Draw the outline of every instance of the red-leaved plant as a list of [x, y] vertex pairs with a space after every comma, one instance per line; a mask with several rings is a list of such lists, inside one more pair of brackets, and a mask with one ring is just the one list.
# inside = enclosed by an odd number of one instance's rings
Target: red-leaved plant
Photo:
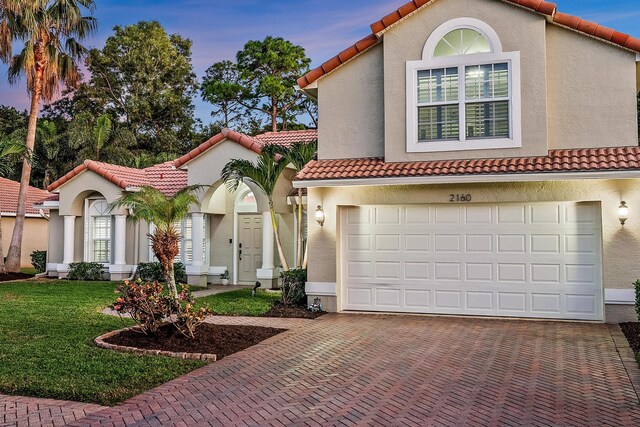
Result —
[[169, 293], [164, 292], [164, 287], [157, 282], [145, 283], [139, 279], [134, 282], [126, 281], [115, 290], [119, 295], [112, 307], [120, 316], [129, 315], [138, 325], [143, 334], [155, 334], [163, 323], [170, 322], [180, 333], [189, 338], [193, 338], [197, 327], [203, 323], [207, 317], [214, 313], [207, 306], [196, 308], [195, 299], [187, 286], [183, 286], [176, 299]]
[[138, 325], [141, 331], [146, 334], [155, 334], [165, 319], [171, 315], [171, 302], [163, 293], [164, 288], [159, 282], [145, 283], [139, 280], [134, 282], [126, 281], [115, 289], [115, 293], [121, 294], [117, 297], [112, 307], [120, 316], [125, 315], [129, 315]]

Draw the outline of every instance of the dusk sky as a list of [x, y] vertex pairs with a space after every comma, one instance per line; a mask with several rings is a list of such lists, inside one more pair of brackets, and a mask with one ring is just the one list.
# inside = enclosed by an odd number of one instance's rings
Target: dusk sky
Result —
[[[115, 25], [129, 25], [141, 20], [159, 20], [169, 33], [178, 33], [193, 41], [193, 64], [199, 79], [212, 63], [225, 59], [234, 59], [236, 52], [250, 39], [262, 39], [268, 35], [280, 36], [304, 47], [315, 67], [359, 39], [370, 33], [369, 25], [403, 4], [406, 0], [183, 0], [96, 0], [97, 8], [94, 15], [99, 20], [99, 32], [90, 40], [85, 42], [85, 46], [101, 48]], [[557, 0], [558, 9], [635, 36], [640, 38], [640, 2], [636, 0]], [[6, 80], [6, 66], [0, 66], [0, 104], [8, 104], [20, 109], [27, 109], [28, 103], [24, 82], [9, 87]], [[210, 106], [196, 98], [196, 115], [206, 123], [210, 121]]]

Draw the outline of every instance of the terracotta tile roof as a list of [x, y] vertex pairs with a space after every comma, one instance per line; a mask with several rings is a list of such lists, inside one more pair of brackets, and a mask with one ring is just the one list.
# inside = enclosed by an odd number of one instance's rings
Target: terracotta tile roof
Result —
[[[640, 53], [640, 39], [631, 36], [569, 14], [558, 12], [556, 4], [541, 0], [501, 0], [547, 16], [549, 21], [559, 25]], [[370, 47], [380, 42], [382, 32], [399, 21], [435, 0], [412, 0], [402, 6], [371, 25], [372, 33], [360, 41], [298, 79], [297, 83], [300, 88], [304, 88], [323, 76], [366, 50]]]
[[264, 145], [272, 144], [288, 146], [294, 142], [303, 141], [308, 141], [317, 139], [317, 130], [288, 131], [276, 132], [269, 132], [252, 137], [229, 129], [223, 129], [220, 133], [214, 136], [188, 153], [174, 161], [175, 168], [180, 168], [203, 153], [216, 145], [226, 139], [233, 141], [243, 146], [248, 149], [260, 154]]
[[574, 150], [550, 150], [547, 156], [537, 157], [490, 159], [455, 160], [391, 163], [387, 163], [381, 158], [372, 158], [312, 161], [296, 176], [296, 180], [304, 181], [334, 179], [388, 178], [399, 177], [450, 176], [516, 174], [543, 173], [640, 170], [640, 146], [628, 147], [600, 148]]
[[[14, 181], [0, 177], [0, 210], [3, 215], [10, 214], [15, 214], [17, 208], [19, 188], [19, 182]], [[50, 194], [46, 191], [30, 186], [27, 193], [26, 214], [31, 215], [38, 215], [38, 210], [32, 207], [36, 202], [50, 196]]]
[[279, 132], [268, 132], [254, 137], [264, 145], [274, 144], [284, 146], [290, 146], [294, 143], [299, 142], [309, 142], [317, 140], [317, 129], [310, 129], [306, 130], [287, 131]]
[[83, 164], [78, 166], [64, 176], [53, 183], [48, 188], [49, 191], [53, 191], [68, 181], [86, 170], [90, 170], [123, 189], [130, 187], [136, 187], [145, 185], [155, 187], [170, 196], [187, 185], [187, 171], [178, 170], [173, 167], [173, 161], [167, 162], [143, 169], [139, 169], [109, 164], [90, 160], [86, 160]]

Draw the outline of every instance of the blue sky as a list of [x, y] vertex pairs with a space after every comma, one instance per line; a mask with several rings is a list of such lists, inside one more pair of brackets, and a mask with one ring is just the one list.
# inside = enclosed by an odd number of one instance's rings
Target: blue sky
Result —
[[[232, 59], [245, 42], [252, 39], [262, 39], [268, 35], [280, 36], [304, 47], [314, 66], [318, 65], [354, 42], [370, 33], [369, 25], [403, 4], [405, 0], [182, 0], [96, 0], [97, 8], [94, 15], [99, 20], [99, 32], [85, 44], [90, 47], [101, 47], [115, 25], [127, 25], [142, 20], [159, 20], [170, 33], [178, 33], [193, 41], [193, 64], [198, 77], [202, 76], [207, 67], [213, 63], [225, 59]], [[640, 38], [640, 2], [636, 0], [556, 0], [558, 10], [579, 16]], [[7, 104], [22, 109], [27, 108], [28, 102], [24, 83], [8, 87], [6, 80], [6, 67], [0, 65], [0, 104]], [[196, 98], [196, 115], [206, 123], [210, 121], [211, 107]]]

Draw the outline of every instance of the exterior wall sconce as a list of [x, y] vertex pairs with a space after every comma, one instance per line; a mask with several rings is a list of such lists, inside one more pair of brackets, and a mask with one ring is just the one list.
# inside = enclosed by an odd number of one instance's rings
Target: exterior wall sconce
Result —
[[626, 221], [628, 218], [629, 213], [629, 209], [625, 201], [621, 201], [618, 211], [618, 215], [621, 225], [624, 225]]
[[321, 205], [318, 205], [316, 210], [315, 213], [315, 218], [319, 225], [322, 227], [325, 221], [325, 213], [323, 210]]

